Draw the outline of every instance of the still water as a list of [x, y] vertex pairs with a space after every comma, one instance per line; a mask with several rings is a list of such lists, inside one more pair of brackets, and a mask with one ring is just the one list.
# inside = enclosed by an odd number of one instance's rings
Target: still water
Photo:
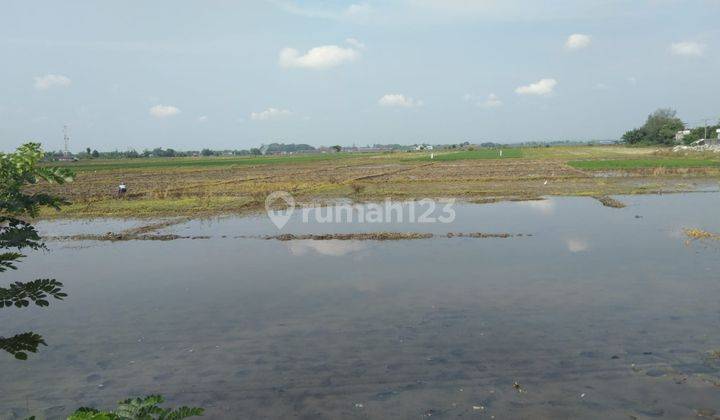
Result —
[[[49, 242], [50, 251], [28, 256], [18, 271], [3, 275], [3, 282], [53, 276], [64, 283], [68, 298], [45, 309], [4, 310], [0, 315], [1, 335], [32, 330], [43, 335], [48, 344], [24, 363], [0, 353], [0, 418], [57, 418], [85, 405], [107, 408], [129, 396], [163, 393], [169, 404], [205, 406], [208, 418], [474, 418], [691, 418], [720, 412], [720, 362], [709, 353], [720, 348], [720, 243], [686, 242], [681, 229], [697, 227], [720, 233], [720, 193], [701, 193], [658, 196], [618, 197], [629, 206], [612, 210], [588, 198], [555, 198], [543, 201], [456, 206], [457, 218], [451, 225], [305, 225], [296, 216], [282, 232], [303, 233], [381, 231], [525, 233], [533, 235], [506, 239], [439, 238], [408, 241], [283, 241], [238, 238], [234, 236], [278, 233], [265, 217], [229, 218], [188, 222], [166, 228], [161, 233], [211, 236], [201, 240], [105, 242]], [[46, 222], [39, 226], [46, 235], [99, 232], [137, 226], [138, 222], [98, 220], [85, 222]]]

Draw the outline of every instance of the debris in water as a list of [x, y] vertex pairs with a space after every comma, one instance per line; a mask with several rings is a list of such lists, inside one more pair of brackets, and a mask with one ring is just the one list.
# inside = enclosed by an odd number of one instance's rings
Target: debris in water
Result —
[[513, 388], [519, 392], [517, 393], [522, 393], [526, 392], [526, 391], [519, 382], [515, 381], [513, 384]]
[[528, 236], [532, 236], [532, 234], [521, 234], [499, 233], [485, 233], [481, 232], [459, 233], [453, 233], [451, 232], [446, 235], [449, 238], [457, 237], [478, 238], [506, 238]]
[[698, 418], [699, 417], [711, 417], [715, 416], [716, 411], [713, 409], [698, 409], [696, 410]]
[[708, 357], [711, 359], [716, 360], [720, 360], [720, 349], [716, 349], [708, 352]]
[[282, 241], [301, 240], [408, 240], [432, 238], [434, 234], [428, 233], [415, 233], [393, 232], [374, 232], [370, 233], [358, 233], [336, 234], [286, 234], [267, 236], [262, 237], [265, 239], [274, 239]]
[[288, 241], [299, 240], [372, 240], [377, 241], [410, 240], [440, 238], [444, 237], [449, 238], [509, 238], [516, 237], [533, 236], [532, 234], [490, 233], [478, 232], [456, 233], [438, 234], [415, 232], [370, 232], [366, 233], [306, 234], [288, 234], [257, 236], [236, 236], [235, 239], [247, 239], [252, 238], [270, 240]]
[[612, 198], [608, 196], [595, 196], [592, 198], [594, 198], [604, 205], [603, 206], [614, 208], [622, 208], [626, 207], [626, 205], [620, 201]]
[[688, 243], [693, 240], [720, 240], [720, 234], [710, 232], [700, 229], [683, 229], [685, 235], [689, 238], [687, 242]]
[[168, 241], [180, 239], [209, 239], [209, 236], [184, 236], [172, 234], [165, 234], [161, 235], [155, 234], [144, 234], [122, 233], [108, 232], [104, 234], [86, 234], [63, 236], [53, 236], [45, 238], [50, 241], [106, 241], [113, 242], [139, 240], [148, 241]]

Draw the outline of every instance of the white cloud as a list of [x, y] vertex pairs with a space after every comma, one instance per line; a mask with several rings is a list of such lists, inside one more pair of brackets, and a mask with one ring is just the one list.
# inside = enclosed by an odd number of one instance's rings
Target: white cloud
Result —
[[338, 66], [346, 62], [351, 62], [356, 60], [360, 57], [360, 53], [356, 50], [351, 48], [345, 48], [334, 45], [328, 45], [312, 48], [302, 56], [298, 50], [291, 48], [286, 48], [282, 49], [279, 55], [279, 63], [282, 67], [291, 68], [324, 69]]
[[257, 112], [251, 112], [250, 119], [258, 121], [263, 121], [283, 117], [291, 115], [293, 113], [290, 111], [271, 107], [263, 111]]
[[357, 49], [362, 50], [366, 48], [365, 44], [355, 38], [348, 38], [344, 41], [348, 44]]
[[497, 95], [491, 92], [486, 98], [481, 98], [480, 96], [467, 93], [463, 97], [464, 101], [474, 103], [476, 106], [484, 108], [493, 108], [498, 107], [503, 105], [503, 103]]
[[548, 95], [552, 93], [554, 89], [557, 84], [557, 80], [550, 78], [546, 78], [534, 83], [525, 86], [521, 86], [515, 89], [515, 92], [520, 95]]
[[208, 116], [204, 115], [199, 117], [198, 117], [197, 121], [201, 123], [204, 123], [208, 121]]
[[149, 109], [149, 114], [156, 118], [164, 118], [173, 116], [181, 113], [181, 110], [174, 106], [166, 105], [155, 105]]
[[566, 41], [565, 46], [566, 49], [572, 51], [583, 49], [587, 47], [591, 44], [591, 37], [587, 35], [583, 34], [571, 34]]
[[670, 44], [670, 50], [672, 54], [676, 55], [694, 57], [698, 57], [704, 55], [705, 46], [706, 45], [694, 42], [679, 42]]
[[63, 75], [48, 74], [43, 76], [33, 78], [35, 81], [34, 85], [35, 89], [40, 90], [46, 90], [55, 87], [68, 87], [71, 83], [71, 79]]
[[609, 86], [607, 84], [603, 83], [596, 83], [593, 87], [594, 90], [603, 91], [609, 90]]
[[490, 93], [487, 98], [484, 102], [480, 104], [482, 107], [489, 108], [493, 108], [498, 107], [503, 105], [502, 101], [500, 99], [496, 94], [492, 93]]
[[402, 94], [394, 93], [392, 94], [386, 94], [379, 99], [378, 102], [379, 105], [385, 107], [419, 107], [423, 105], [422, 101], [413, 99]]

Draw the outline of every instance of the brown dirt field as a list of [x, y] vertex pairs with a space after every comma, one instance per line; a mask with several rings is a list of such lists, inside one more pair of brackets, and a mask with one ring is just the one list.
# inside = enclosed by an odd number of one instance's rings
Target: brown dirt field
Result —
[[[64, 197], [73, 203], [59, 213], [47, 212], [42, 217], [134, 217], [189, 216], [247, 212], [263, 208], [265, 197], [272, 191], [289, 191], [301, 202], [326, 202], [346, 198], [356, 201], [451, 197], [477, 202], [524, 199], [552, 195], [606, 196], [612, 194], [626, 194], [692, 191], [702, 184], [717, 183], [718, 171], [705, 168], [699, 170], [653, 171], [642, 170], [611, 173], [589, 173], [570, 167], [564, 159], [547, 158], [483, 159], [439, 162], [406, 161], [375, 156], [307, 163], [197, 168], [172, 168], [109, 170], [78, 172], [75, 182], [60, 186], [50, 186], [50, 192]], [[124, 199], [115, 198], [115, 188], [122, 181], [128, 185], [128, 193]]]

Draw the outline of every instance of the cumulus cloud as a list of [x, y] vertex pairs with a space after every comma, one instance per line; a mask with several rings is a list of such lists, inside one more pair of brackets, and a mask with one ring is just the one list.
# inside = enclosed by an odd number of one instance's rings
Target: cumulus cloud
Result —
[[581, 34], [576, 33], [569, 36], [565, 44], [565, 48], [570, 51], [573, 51], [583, 49], [587, 47], [591, 44], [591, 38], [589, 35]]
[[403, 107], [407, 108], [412, 107], [419, 107], [423, 105], [422, 101], [407, 97], [402, 94], [395, 93], [391, 94], [386, 94], [379, 99], [378, 102], [379, 105], [385, 107]]
[[197, 121], [201, 123], [204, 123], [208, 121], [209, 117], [205, 115], [201, 115], [203, 116], [198, 117]]
[[520, 95], [536, 95], [543, 96], [550, 95], [553, 91], [558, 82], [554, 79], [550, 78], [546, 78], [534, 83], [525, 86], [521, 86], [515, 89], [515, 92]]
[[293, 113], [290, 111], [271, 107], [265, 110], [258, 112], [253, 112], [249, 115], [251, 119], [257, 121], [263, 121], [283, 117], [291, 115]]
[[345, 48], [334, 45], [327, 45], [313, 48], [303, 55], [298, 50], [291, 48], [286, 48], [282, 49], [279, 55], [279, 63], [282, 67], [289, 68], [324, 69], [335, 67], [347, 62], [351, 62], [356, 60], [360, 57], [360, 53], [356, 50], [352, 48]]
[[181, 113], [180, 109], [174, 106], [166, 105], [156, 105], [151, 107], [149, 111], [150, 115], [156, 118], [164, 118], [173, 116]]
[[68, 87], [71, 83], [71, 79], [63, 75], [49, 74], [42, 76], [33, 78], [35, 81], [34, 85], [35, 89], [40, 90], [46, 90], [55, 87]]
[[704, 54], [705, 46], [706, 45], [695, 42], [679, 42], [670, 44], [670, 50], [672, 54], [681, 56], [696, 57], [702, 56]]

